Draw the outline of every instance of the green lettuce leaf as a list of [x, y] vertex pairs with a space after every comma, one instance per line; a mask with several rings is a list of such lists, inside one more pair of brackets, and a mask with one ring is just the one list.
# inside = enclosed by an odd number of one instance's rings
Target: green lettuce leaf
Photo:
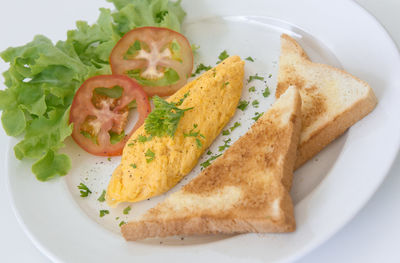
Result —
[[45, 36], [39, 35], [26, 45], [18, 47], [11, 47], [0, 53], [2, 59], [10, 64], [9, 69], [3, 73], [6, 90], [0, 90], [0, 110], [2, 110], [1, 122], [6, 133], [11, 136], [24, 136], [14, 148], [15, 156], [20, 160], [27, 158], [37, 160], [31, 169], [40, 181], [45, 181], [58, 175], [62, 176], [68, 173], [71, 163], [68, 156], [56, 152], [64, 146], [64, 140], [72, 133], [72, 127], [69, 123], [69, 111], [75, 92], [86, 79], [93, 76], [111, 73], [108, 58], [114, 46], [125, 33], [134, 28], [147, 25], [165, 27], [180, 31], [180, 26], [185, 15], [180, 3], [167, 0], [107, 0], [116, 6], [115, 12], [101, 7], [99, 17], [92, 26], [83, 21], [78, 21], [75, 29], [67, 32], [67, 40], [59, 41], [55, 44]]
[[63, 176], [67, 174], [71, 167], [71, 163], [70, 159], [67, 155], [63, 154], [58, 154], [51, 150], [49, 150], [46, 155], [45, 155], [32, 166], [32, 171], [36, 176], [37, 179], [41, 181], [46, 181], [55, 177], [58, 175]]

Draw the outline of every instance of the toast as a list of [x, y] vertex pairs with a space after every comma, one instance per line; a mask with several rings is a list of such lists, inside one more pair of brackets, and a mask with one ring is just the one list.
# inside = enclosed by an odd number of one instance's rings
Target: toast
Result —
[[297, 88], [291, 86], [274, 104], [251, 128], [248, 132], [232, 145], [226, 152], [179, 191], [172, 194], [154, 208], [150, 209], [139, 221], [130, 222], [122, 226], [121, 231], [126, 240], [135, 240], [153, 237], [163, 237], [177, 235], [193, 235], [223, 233], [268, 232], [290, 232], [295, 230], [295, 223], [293, 206], [289, 192], [291, 187], [293, 170], [301, 127], [301, 99]]
[[342, 70], [326, 65], [311, 62], [305, 52], [301, 47], [294, 39], [284, 33], [281, 37], [281, 52], [279, 66], [278, 83], [276, 93], [276, 98], [279, 98], [289, 86], [294, 85], [298, 88], [302, 99], [302, 127], [295, 169], [299, 167], [316, 154], [332, 141], [345, 132], [348, 128], [361, 119], [373, 110], [377, 104], [377, 100], [373, 91], [367, 83], [357, 78]]

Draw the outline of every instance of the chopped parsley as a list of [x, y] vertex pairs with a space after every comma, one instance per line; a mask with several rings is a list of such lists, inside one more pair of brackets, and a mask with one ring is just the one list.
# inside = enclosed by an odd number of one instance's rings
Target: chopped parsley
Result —
[[184, 94], [183, 98], [181, 98], [176, 104], [175, 102], [175, 106], [181, 106], [185, 99], [189, 96], [190, 92], [188, 92]]
[[209, 155], [213, 154], [212, 153], [209, 149], [206, 154]]
[[201, 169], [203, 169], [209, 166], [210, 164], [211, 166], [211, 162], [221, 156], [223, 154], [219, 154], [217, 155], [211, 156], [209, 159], [199, 165], [203, 168]]
[[[141, 142], [139, 143], [144, 143], [151, 140], [152, 138], [152, 136], [149, 136], [147, 137], [143, 135], [138, 135], [137, 141]], [[133, 142], [132, 144], [128, 144], [128, 146], [131, 146], [135, 144]]]
[[233, 126], [223, 131], [222, 134], [223, 135], [225, 136], [228, 135], [234, 130], [238, 127], [242, 125], [238, 122], [235, 122]]
[[186, 111], [193, 109], [191, 108], [181, 109], [176, 106], [181, 105], [183, 101], [187, 96], [181, 99], [178, 103], [168, 102], [164, 100], [157, 96], [153, 96], [153, 100], [155, 108], [153, 110], [148, 116], [145, 121], [145, 129], [147, 133], [153, 136], [161, 137], [165, 135], [172, 137], [174, 136], [180, 120]]
[[164, 21], [165, 17], [168, 13], [169, 12], [165, 10], [161, 10], [163, 11], [158, 12], [155, 17], [155, 19], [156, 23], [160, 23]]
[[203, 71], [207, 71], [211, 69], [213, 67], [209, 66], [206, 66], [202, 63], [200, 63], [197, 67], [195, 71], [192, 75], [192, 77], [196, 76], [196, 75], [201, 73]]
[[107, 160], [110, 161], [111, 161], [111, 157], [108, 157]]
[[222, 135], [226, 136], [230, 134], [230, 132], [228, 128], [227, 130], [223, 130], [222, 133]]
[[225, 50], [221, 52], [219, 56], [218, 55], [219, 61], [216, 63], [218, 64], [222, 62], [224, 60], [229, 57], [229, 55], [226, 50]]
[[255, 86], [253, 86], [249, 88], [248, 91], [251, 92], [255, 92], [256, 90]]
[[144, 156], [149, 158], [146, 158], [146, 162], [149, 163], [155, 159], [155, 153], [153, 152], [149, 149], [148, 149], [145, 154], [146, 155]]
[[100, 202], [104, 202], [105, 200], [106, 190], [103, 190], [102, 193], [97, 200]]
[[127, 223], [125, 221], [121, 221], [119, 224], [119, 228], [120, 227], [125, 224]]
[[237, 128], [238, 127], [242, 125], [238, 122], [235, 122], [234, 124], [230, 129], [231, 132]]
[[99, 212], [99, 216], [102, 217], [103, 217], [108, 214], [109, 214], [109, 210], [100, 210]]
[[271, 78], [272, 76], [272, 74], [269, 74], [268, 78]]
[[218, 150], [220, 151], [224, 151], [225, 149], [230, 147], [229, 142], [230, 144], [231, 140], [230, 138], [226, 140], [224, 140], [224, 144], [223, 146], [219, 146]]
[[248, 61], [254, 62], [254, 59], [250, 56], [244, 59]]
[[260, 107], [259, 106], [259, 101], [258, 100], [254, 100], [252, 103], [252, 106], [256, 108]]
[[249, 76], [248, 83], [252, 82], [254, 80], [259, 80], [263, 81], [264, 79], [264, 77], [258, 76], [258, 74], [251, 76]]
[[267, 85], [264, 91], [263, 90], [263, 95], [264, 97], [268, 97], [270, 95], [270, 91], [268, 86]]
[[79, 189], [80, 189], [80, 196], [82, 197], [86, 197], [93, 192], [91, 192], [91, 191], [85, 184], [81, 183], [79, 183], [81, 184], [76, 187]]
[[[135, 143], [130, 143], [126, 145], [130, 146], [128, 147], [134, 146]], [[140, 135], [139, 134], [139, 136], [140, 136]]]
[[115, 220], [119, 220], [120, 217], [116, 217]]
[[134, 169], [138, 168], [137, 167], [137, 165], [135, 164], [130, 164], [130, 166]]
[[229, 82], [226, 82], [222, 84], [222, 88], [223, 88], [228, 85], [229, 85]]
[[249, 102], [244, 100], [240, 100], [237, 108], [243, 111], [246, 109], [249, 103]]
[[206, 137], [202, 134], [200, 134], [200, 131], [194, 132], [194, 131], [198, 126], [199, 125], [195, 124], [193, 125], [193, 129], [190, 130], [189, 133], [185, 133], [183, 134], [185, 138], [188, 137], [194, 137], [198, 148], [200, 148], [202, 147], [202, 143], [200, 139], [198, 137], [204, 138]]
[[256, 112], [255, 115], [255, 117], [251, 118], [255, 121], [257, 121], [263, 114], [264, 113], [260, 113]]
[[131, 209], [131, 206], [126, 207], [123, 211], [123, 214], [128, 215]]

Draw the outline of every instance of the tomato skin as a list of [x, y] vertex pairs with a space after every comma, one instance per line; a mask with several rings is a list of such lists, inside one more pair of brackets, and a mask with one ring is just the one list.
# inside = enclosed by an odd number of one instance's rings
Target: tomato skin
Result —
[[[76, 93], [73, 100], [70, 111], [69, 122], [73, 124], [73, 129], [72, 136], [75, 142], [83, 149], [89, 153], [99, 156], [114, 156], [121, 155], [124, 147], [126, 143], [135, 130], [136, 130], [143, 124], [145, 119], [150, 112], [151, 108], [147, 95], [139, 84], [126, 76], [118, 75], [101, 75], [87, 79], [81, 86]], [[124, 115], [120, 113], [126, 111], [128, 104], [136, 98], [137, 107], [139, 118], [134, 127], [121, 141], [115, 144], [111, 144], [109, 132], [116, 125], [118, 125]], [[122, 95], [118, 100], [118, 104], [112, 109], [106, 105], [100, 109], [95, 107], [92, 102], [93, 93], [95, 88], [112, 88], [118, 85], [124, 89]], [[81, 127], [88, 116], [95, 116], [99, 121], [100, 131], [97, 135], [98, 144], [96, 144], [90, 139], [81, 134]]]
[[125, 75], [128, 70], [141, 68], [145, 68], [150, 62], [139, 59], [125, 60], [124, 56], [130, 47], [137, 40], [145, 42], [150, 46], [152, 45], [148, 43], [156, 43], [157, 47], [162, 47], [171, 41], [174, 40], [178, 41], [182, 49], [183, 59], [183, 63], [170, 59], [165, 59], [165, 63], [161, 62], [162, 66], [171, 66], [178, 74], [180, 78], [178, 82], [167, 86], [144, 86], [143, 88], [148, 95], [151, 96], [157, 95], [162, 97], [171, 95], [185, 85], [192, 72], [194, 60], [191, 46], [186, 37], [179, 33], [168, 28], [154, 27], [140, 27], [127, 32], [117, 43], [111, 52], [109, 60], [113, 74]]

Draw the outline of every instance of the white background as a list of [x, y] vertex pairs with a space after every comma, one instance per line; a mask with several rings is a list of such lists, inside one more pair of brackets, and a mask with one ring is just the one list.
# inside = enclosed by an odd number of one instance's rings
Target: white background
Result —
[[[400, 155], [398, 155], [394, 165], [385, 181], [370, 201], [353, 220], [333, 237], [324, 244], [297, 262], [299, 263], [360, 262], [367, 263], [383, 262], [388, 263], [400, 262]], [[6, 187], [5, 176], [0, 179], [0, 262], [28, 262], [37, 263], [49, 262], [49, 260], [37, 250], [20, 228], [12, 211]], [[400, 45], [400, 0], [356, 0], [379, 20], [389, 32], [399, 47]], [[7, 144], [7, 139], [2, 129], [0, 129], [0, 158], [1, 162], [0, 169], [5, 170], [5, 163]], [[29, 11], [21, 5], [22, 15]], [[13, 37], [2, 35], [2, 41]], [[0, 19], [0, 23], [11, 23], [14, 21], [4, 21]], [[63, 5], [68, 2], [61, 1]], [[3, 9], [2, 13], [8, 11]]]

